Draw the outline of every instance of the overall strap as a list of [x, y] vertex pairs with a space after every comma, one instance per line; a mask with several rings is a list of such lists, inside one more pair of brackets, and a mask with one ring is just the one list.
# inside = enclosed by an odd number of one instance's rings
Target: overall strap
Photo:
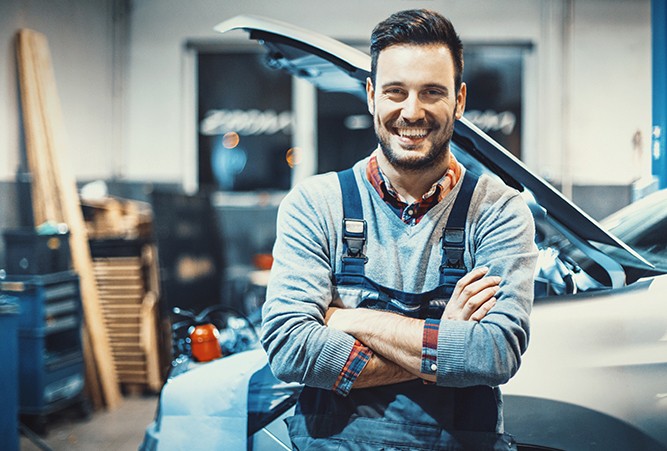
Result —
[[364, 251], [367, 235], [367, 226], [366, 222], [363, 218], [363, 212], [359, 190], [352, 168], [337, 173], [341, 187], [343, 206], [343, 243], [342, 272], [347, 273], [364, 274], [364, 266], [367, 261]]
[[446, 276], [445, 272], [453, 269], [466, 271], [463, 259], [465, 247], [465, 227], [466, 219], [471, 199], [478, 180], [477, 176], [474, 175], [467, 170], [462, 181], [462, 185], [455, 201], [446, 225], [443, 229], [442, 240], [442, 262], [440, 268], [440, 277], [443, 282]]

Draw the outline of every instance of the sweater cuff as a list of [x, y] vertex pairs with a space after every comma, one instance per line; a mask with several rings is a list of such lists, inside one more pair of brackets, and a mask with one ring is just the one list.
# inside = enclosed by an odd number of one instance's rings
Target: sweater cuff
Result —
[[357, 340], [356, 339], [352, 349], [345, 365], [333, 387], [334, 392], [342, 396], [347, 396], [357, 378], [365, 367], [373, 354], [373, 351]]

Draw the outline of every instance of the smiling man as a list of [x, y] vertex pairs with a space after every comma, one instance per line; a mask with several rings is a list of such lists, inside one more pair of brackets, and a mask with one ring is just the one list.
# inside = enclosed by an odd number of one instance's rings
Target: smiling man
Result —
[[487, 176], [477, 177], [456, 161], [449, 148], [455, 121], [463, 116], [467, 86], [462, 82], [463, 54], [461, 42], [451, 23], [440, 14], [426, 10], [408, 10], [394, 14], [374, 28], [371, 38], [372, 71], [367, 84], [368, 109], [373, 116], [379, 146], [372, 154], [346, 171], [315, 176], [295, 188], [280, 206], [273, 267], [263, 312], [262, 341], [276, 377], [306, 385], [288, 425], [295, 449], [512, 449], [516, 446], [503, 428], [501, 395], [498, 386], [516, 374], [528, 342], [536, 252], [532, 216], [518, 192]]

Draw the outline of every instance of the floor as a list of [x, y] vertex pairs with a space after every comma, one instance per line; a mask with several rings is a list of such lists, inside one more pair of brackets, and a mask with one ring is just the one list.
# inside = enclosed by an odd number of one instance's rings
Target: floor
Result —
[[51, 450], [55, 451], [66, 450], [120, 451], [131, 450], [136, 451], [143, 440], [145, 428], [152, 422], [155, 415], [158, 395], [132, 395], [124, 398], [120, 406], [112, 411], [101, 410], [93, 412], [89, 419], [80, 419], [76, 413], [65, 411], [56, 418], [49, 418], [46, 435], [36, 436], [31, 440], [23, 434], [20, 439], [20, 451], [28, 451]]

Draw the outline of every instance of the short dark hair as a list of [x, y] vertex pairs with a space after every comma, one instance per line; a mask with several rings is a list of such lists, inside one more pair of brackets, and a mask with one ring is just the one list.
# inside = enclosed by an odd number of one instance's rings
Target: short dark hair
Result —
[[381, 51], [388, 47], [401, 44], [416, 45], [423, 45], [438, 44], [445, 45], [451, 52], [455, 68], [455, 88], [458, 93], [462, 82], [463, 64], [463, 45], [451, 22], [446, 18], [435, 11], [424, 9], [414, 9], [401, 11], [393, 14], [385, 20], [379, 23], [372, 31], [370, 47], [371, 55], [371, 80], [375, 85], [378, 58]]

